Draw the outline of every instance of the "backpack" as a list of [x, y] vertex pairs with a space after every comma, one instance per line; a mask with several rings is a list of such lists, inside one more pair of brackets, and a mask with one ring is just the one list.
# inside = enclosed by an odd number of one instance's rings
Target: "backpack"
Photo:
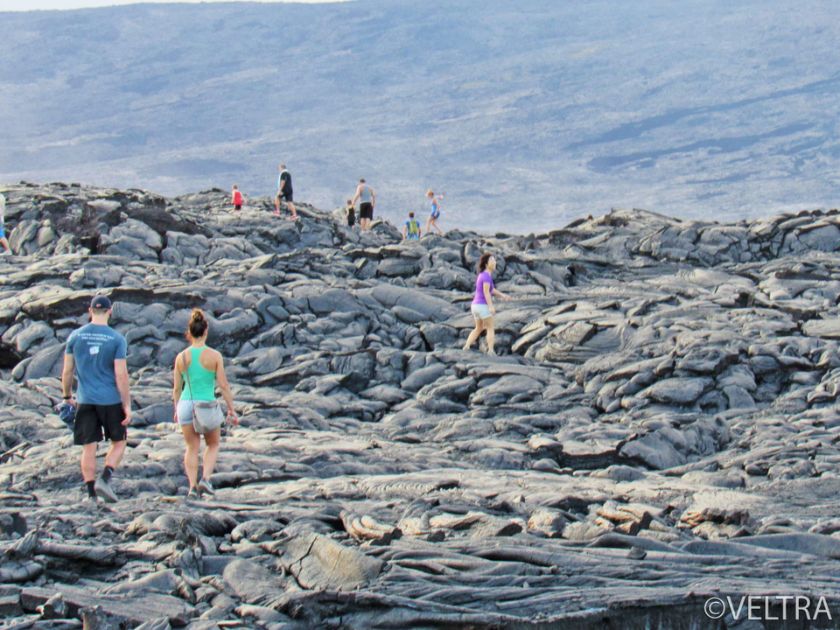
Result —
[[406, 222], [407, 228], [407, 233], [409, 237], [415, 238], [419, 237], [420, 229], [418, 221], [416, 219], [412, 219]]

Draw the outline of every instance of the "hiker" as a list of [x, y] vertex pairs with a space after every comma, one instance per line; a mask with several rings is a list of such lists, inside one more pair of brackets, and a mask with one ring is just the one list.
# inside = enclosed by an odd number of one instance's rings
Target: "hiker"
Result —
[[[74, 443], [82, 446], [81, 471], [87, 491], [87, 500], [96, 502], [98, 497], [108, 502], [117, 502], [117, 497], [110, 484], [113, 473], [119, 465], [126, 448], [127, 428], [131, 421], [130, 392], [126, 359], [127, 345], [125, 338], [108, 325], [113, 306], [107, 296], [97, 295], [91, 301], [89, 311], [90, 323], [74, 331], [67, 340], [61, 379], [65, 413], [68, 405], [75, 408]], [[104, 437], [112, 442], [105, 458], [105, 466], [100, 478], [96, 480], [96, 457], [97, 445]], [[74, 375], [78, 385], [75, 400], [72, 394]]]
[[3, 249], [2, 255], [10, 255], [12, 252], [8, 241], [5, 235], [5, 219], [6, 199], [4, 195], [0, 192], [0, 245], [2, 245]]
[[348, 227], [352, 227], [355, 225], [356, 221], [355, 207], [352, 200], [348, 199], [346, 202], [345, 210], [347, 222]]
[[414, 217], [414, 212], [409, 212], [407, 220], [403, 229], [403, 240], [419, 240], [421, 233], [419, 222]]
[[235, 211], [241, 211], [244, 200], [244, 197], [242, 193], [238, 188], [238, 184], [234, 184], [232, 189], [232, 193], [231, 202], [233, 206]]
[[443, 232], [437, 224], [437, 220], [439, 219], [441, 212], [441, 203], [443, 199], [443, 195], [436, 196], [434, 192], [430, 189], [425, 193], [430, 202], [430, 214], [427, 220], [426, 231], [426, 235], [431, 234], [431, 230], [434, 229], [442, 236]]
[[279, 174], [277, 182], [277, 194], [275, 198], [275, 215], [279, 217], [281, 202], [285, 201], [291, 213], [292, 220], [299, 220], [293, 200], [293, 190], [291, 174], [286, 169], [286, 165], [281, 163], [279, 166]]
[[482, 332], [486, 331], [487, 349], [487, 355], [494, 355], [495, 334], [493, 317], [496, 311], [492, 299], [493, 295], [505, 301], [512, 299], [508, 295], [496, 289], [492, 278], [492, 274], [496, 267], [496, 259], [489, 253], [484, 253], [480, 258], [478, 268], [479, 272], [476, 281], [476, 287], [471, 309], [476, 325], [474, 330], [470, 334], [462, 349], [469, 350], [473, 343], [478, 339]]
[[[188, 325], [186, 336], [191, 345], [176, 357], [174, 367], [173, 401], [175, 405], [175, 421], [181, 429], [185, 443], [184, 466], [189, 482], [188, 499], [193, 499], [201, 495], [214, 495], [214, 490], [210, 481], [216, 462], [220, 445], [221, 427], [224, 416], [215, 396], [216, 384], [220, 389], [227, 408], [226, 418], [234, 425], [239, 425], [229, 384], [225, 373], [222, 355], [205, 345], [209, 331], [209, 323], [201, 309], [195, 308], [192, 312]], [[202, 459], [202, 480], [198, 482], [198, 457], [202, 433], [205, 439], [205, 448]], [[211, 403], [203, 406], [214, 417], [209, 423], [198, 415], [201, 403]], [[207, 432], [199, 433], [196, 429], [202, 430], [203, 421]]]
[[358, 185], [351, 203], [355, 206], [356, 202], [360, 202], [359, 209], [359, 217], [360, 229], [363, 231], [369, 230], [373, 217], [376, 200], [375, 192], [366, 182], [364, 178], [361, 178]]

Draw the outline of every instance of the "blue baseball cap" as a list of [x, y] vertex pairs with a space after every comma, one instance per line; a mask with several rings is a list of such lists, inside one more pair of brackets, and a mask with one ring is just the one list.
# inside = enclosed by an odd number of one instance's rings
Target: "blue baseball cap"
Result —
[[107, 310], [111, 309], [112, 305], [111, 301], [107, 296], [101, 295], [96, 295], [92, 300], [90, 304], [90, 308], [96, 310]]

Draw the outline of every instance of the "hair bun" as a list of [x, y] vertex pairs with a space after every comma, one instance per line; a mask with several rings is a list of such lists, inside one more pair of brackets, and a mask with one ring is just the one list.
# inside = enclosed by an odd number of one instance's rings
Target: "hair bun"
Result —
[[188, 325], [187, 332], [187, 339], [200, 339], [207, 331], [209, 324], [203, 311], [199, 308], [193, 308]]

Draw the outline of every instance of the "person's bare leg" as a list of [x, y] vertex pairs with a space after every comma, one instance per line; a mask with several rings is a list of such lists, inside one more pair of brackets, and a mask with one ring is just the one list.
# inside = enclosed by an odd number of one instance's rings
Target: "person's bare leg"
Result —
[[118, 467], [124, 454], [128, 440], [123, 440], [121, 441], [112, 441], [108, 452], [105, 459], [105, 465], [115, 469]]
[[215, 467], [220, 445], [220, 429], [215, 430], [205, 434], [205, 448], [202, 460], [202, 478], [209, 481], [213, 473]]
[[481, 319], [476, 319], [476, 324], [475, 328], [471, 332], [463, 348], [465, 350], [469, 350], [473, 344], [478, 339], [481, 334], [483, 330], [483, 324]]
[[278, 216], [280, 215], [280, 200], [279, 196], [276, 196], [274, 200], [275, 209], [274, 214]]
[[437, 220], [435, 219], [433, 220], [432, 221], [432, 226], [439, 234], [443, 235], [443, 231], [442, 230], [437, 224]]
[[495, 343], [495, 337], [494, 322], [492, 317], [484, 321], [484, 326], [487, 332], [486, 336], [487, 346], [487, 353], [491, 355], [495, 355], [494, 345]]
[[428, 220], [427, 221], [424, 234], [428, 235], [429, 233], [430, 235], [430, 227], [432, 224], [433, 219], [430, 217], [426, 219]]
[[97, 443], [84, 444], [82, 448], [81, 465], [81, 470], [84, 482], [95, 481], [96, 471], [96, 459]]
[[3, 247], [5, 251], [11, 254], [11, 249], [8, 241], [6, 238], [2, 238], [1, 240], [0, 238], [0, 243]]
[[198, 457], [200, 446], [200, 436], [194, 430], [191, 424], [183, 424], [181, 427], [185, 442], [184, 465], [190, 488], [195, 488], [198, 481]]
[[292, 217], [293, 220], [297, 220], [298, 218], [295, 205], [290, 201], [291, 202], [287, 202], [287, 204], [290, 209]]

